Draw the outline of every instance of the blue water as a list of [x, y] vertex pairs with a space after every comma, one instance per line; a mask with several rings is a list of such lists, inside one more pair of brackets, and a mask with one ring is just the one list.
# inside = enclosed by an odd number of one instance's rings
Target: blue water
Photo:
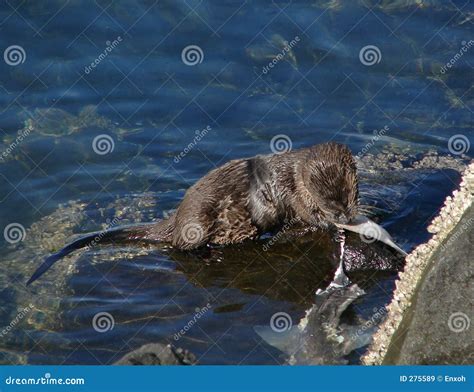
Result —
[[[271, 152], [271, 139], [284, 134], [294, 149], [332, 140], [348, 144], [356, 155], [385, 126], [388, 130], [369, 152], [390, 144], [418, 155], [432, 149], [441, 155], [460, 157], [450, 149], [449, 139], [457, 134], [466, 155], [472, 157], [472, 129], [474, 42], [470, 43], [474, 5], [468, 1], [295, 1], [291, 2], [171, 1], [6, 1], [0, 7], [0, 49], [5, 53], [0, 62], [0, 229], [16, 222], [28, 231], [23, 241], [11, 245], [1, 236], [0, 326], [9, 326], [20, 310], [31, 302], [35, 306], [0, 342], [0, 362], [91, 364], [114, 362], [124, 353], [147, 342], [168, 342], [210, 299], [214, 307], [177, 344], [193, 351], [202, 363], [280, 364], [279, 351], [262, 343], [252, 328], [266, 323], [278, 310], [291, 314], [296, 324], [312, 301], [313, 291], [327, 284], [334, 269], [320, 250], [278, 248], [277, 254], [259, 258], [250, 243], [230, 250], [219, 264], [204, 263], [200, 257], [155, 251], [129, 259], [119, 256], [112, 261], [113, 249], [98, 250], [101, 262], [91, 262], [91, 253], [82, 254], [72, 270], [64, 270], [60, 285], [54, 272], [27, 290], [23, 282], [50, 251], [65, 243], [70, 234], [98, 230], [125, 211], [124, 224], [161, 218], [178, 205], [186, 189], [210, 170], [231, 159]], [[402, 200], [383, 217], [395, 237], [407, 250], [429, 237], [424, 228], [460, 179], [453, 170], [441, 170], [401, 184]], [[394, 273], [372, 273], [363, 275], [369, 293], [357, 311], [362, 314], [391, 300]], [[30, 240], [44, 229], [44, 243], [74, 217], [59, 213], [46, 224], [44, 219], [72, 201], [84, 203], [83, 215], [58, 245], [40, 247]], [[90, 325], [94, 315], [102, 311], [113, 315], [114, 329], [98, 334]], [[96, 138], [107, 136], [109, 152], [103, 155], [94, 150]], [[370, 45], [376, 59], [360, 60], [361, 50]], [[11, 143], [30, 125], [33, 129], [14, 147]], [[182, 52], [190, 45], [198, 46], [187, 61]], [[42, 222], [34, 235], [27, 230], [36, 222]], [[210, 130], [194, 142], [206, 127]], [[131, 202], [135, 211], [126, 210]]]

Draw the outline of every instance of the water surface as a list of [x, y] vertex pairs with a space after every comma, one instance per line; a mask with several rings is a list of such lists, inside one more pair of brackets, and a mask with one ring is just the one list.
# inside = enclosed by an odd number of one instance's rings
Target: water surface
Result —
[[[0, 339], [0, 363], [108, 364], [140, 345], [151, 342], [171, 342], [191, 350], [203, 364], [276, 364], [286, 360], [278, 350], [265, 344], [254, 331], [254, 325], [267, 325], [275, 312], [287, 312], [295, 325], [312, 303], [315, 290], [328, 286], [337, 263], [337, 245], [327, 236], [284, 241], [264, 252], [264, 241], [230, 247], [217, 257], [166, 250], [105, 247], [74, 255], [52, 269], [30, 289], [24, 283], [44, 257], [67, 242], [75, 234], [102, 229], [108, 225], [136, 223], [165, 217], [177, 206], [187, 188], [208, 171], [234, 158], [270, 153], [274, 136], [285, 135], [282, 140], [296, 149], [331, 140], [345, 143], [364, 159], [386, 149], [377, 160], [370, 160], [362, 175], [362, 189], [377, 206], [376, 216], [406, 250], [429, 238], [425, 228], [459, 180], [456, 163], [461, 157], [450, 139], [456, 135], [466, 156], [473, 156], [466, 143], [472, 142], [472, 26], [473, 4], [467, 1], [295, 1], [291, 2], [171, 1], [9, 1], [0, 6], [0, 49], [21, 46], [20, 58], [0, 61], [0, 192], [0, 230], [16, 223], [27, 230], [23, 241], [12, 244], [0, 237], [0, 327], [11, 327]], [[349, 275], [368, 292], [351, 309], [365, 319], [390, 301], [397, 271], [356, 270]], [[113, 316], [114, 328], [101, 334], [93, 328], [92, 320], [101, 311]], [[446, 160], [432, 165], [433, 169], [412, 168], [430, 149]], [[178, 342], [173, 337], [209, 302], [212, 306]], [[362, 48], [375, 46], [375, 60], [360, 60]], [[198, 47], [197, 58], [182, 59], [183, 50], [192, 44]], [[404, 163], [385, 171], [380, 163], [397, 161], [398, 154], [404, 154]], [[20, 310], [31, 305], [25, 316], [18, 318]], [[356, 364], [360, 351], [349, 359]], [[96, 137], [106, 142], [100, 150]]]

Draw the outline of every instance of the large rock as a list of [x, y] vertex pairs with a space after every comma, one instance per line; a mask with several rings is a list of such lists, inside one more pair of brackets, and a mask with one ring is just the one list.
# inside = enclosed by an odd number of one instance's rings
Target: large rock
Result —
[[388, 316], [374, 336], [372, 345], [362, 359], [363, 364], [474, 364], [473, 298], [474, 288], [474, 207], [472, 202], [474, 194], [474, 162], [464, 172], [460, 189], [454, 192], [452, 197], [448, 197], [440, 213], [432, 222], [428, 229], [434, 235], [428, 242], [420, 245], [407, 256], [404, 271], [400, 273], [393, 299], [387, 308]]
[[405, 313], [403, 319], [392, 340], [383, 362], [385, 364], [474, 364], [474, 329], [471, 323], [473, 319], [474, 276], [474, 207], [471, 206], [451, 234], [433, 255], [412, 300], [412, 304]]

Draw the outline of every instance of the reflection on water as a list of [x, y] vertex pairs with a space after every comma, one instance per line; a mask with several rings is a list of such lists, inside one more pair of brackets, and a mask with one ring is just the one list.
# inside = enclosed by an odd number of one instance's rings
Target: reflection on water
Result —
[[[0, 7], [1, 49], [17, 50], [19, 59], [5, 57], [1, 62], [0, 171], [0, 230], [14, 223], [22, 241], [3, 236], [0, 269], [0, 363], [111, 363], [125, 353], [147, 342], [170, 342], [193, 351], [201, 363], [275, 364], [286, 361], [281, 352], [263, 342], [253, 329], [257, 325], [267, 325], [273, 314], [285, 311], [296, 325], [313, 303], [315, 290], [328, 286], [337, 265], [338, 248], [329, 232], [284, 237], [267, 248], [268, 240], [186, 254], [172, 249], [105, 247], [72, 255], [56, 265], [34, 286], [26, 289], [24, 282], [45, 256], [63, 246], [76, 234], [102, 229], [111, 224], [130, 224], [165, 217], [177, 206], [187, 188], [208, 171], [230, 159], [270, 152], [270, 140], [278, 134], [287, 135], [294, 149], [333, 139], [348, 144], [361, 159], [361, 191], [372, 212], [406, 250], [427, 239], [426, 224], [459, 181], [458, 170], [472, 153], [472, 84], [469, 77], [474, 59], [470, 43], [473, 10], [468, 1], [326, 1], [278, 3], [258, 1], [247, 3], [152, 1], [95, 2], [89, 8], [78, 2], [51, 1], [47, 2], [11, 2]], [[348, 235], [348, 276], [367, 292], [348, 308], [355, 319], [367, 320], [390, 299], [400, 260], [382, 245], [362, 243], [357, 235]], [[99, 333], [91, 322], [100, 311], [112, 315], [112, 328]], [[208, 303], [212, 306], [177, 342], [173, 337]], [[360, 54], [365, 47], [373, 47], [374, 60]], [[360, 349], [350, 356], [351, 363], [357, 363]], [[448, 141], [457, 134], [458, 145]]]

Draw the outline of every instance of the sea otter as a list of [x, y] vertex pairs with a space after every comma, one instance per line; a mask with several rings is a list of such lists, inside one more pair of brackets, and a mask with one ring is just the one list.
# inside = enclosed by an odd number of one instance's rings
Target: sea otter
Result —
[[175, 213], [166, 220], [139, 226], [126, 227], [88, 235], [73, 242], [58, 252], [48, 257], [27, 282], [31, 283], [48, 270], [54, 262], [76, 250], [98, 242], [103, 243], [122, 241], [166, 242], [179, 249], [188, 250], [199, 248], [207, 244], [223, 245], [239, 243], [247, 239], [254, 239], [262, 234], [274, 231], [285, 222], [291, 221], [308, 228], [337, 226], [361, 233], [367, 228], [375, 228], [382, 234], [378, 239], [403, 252], [391, 240], [387, 232], [360, 214], [357, 168], [355, 160], [347, 146], [331, 142], [280, 154], [265, 155], [233, 160], [211, 171], [189, 188]]

